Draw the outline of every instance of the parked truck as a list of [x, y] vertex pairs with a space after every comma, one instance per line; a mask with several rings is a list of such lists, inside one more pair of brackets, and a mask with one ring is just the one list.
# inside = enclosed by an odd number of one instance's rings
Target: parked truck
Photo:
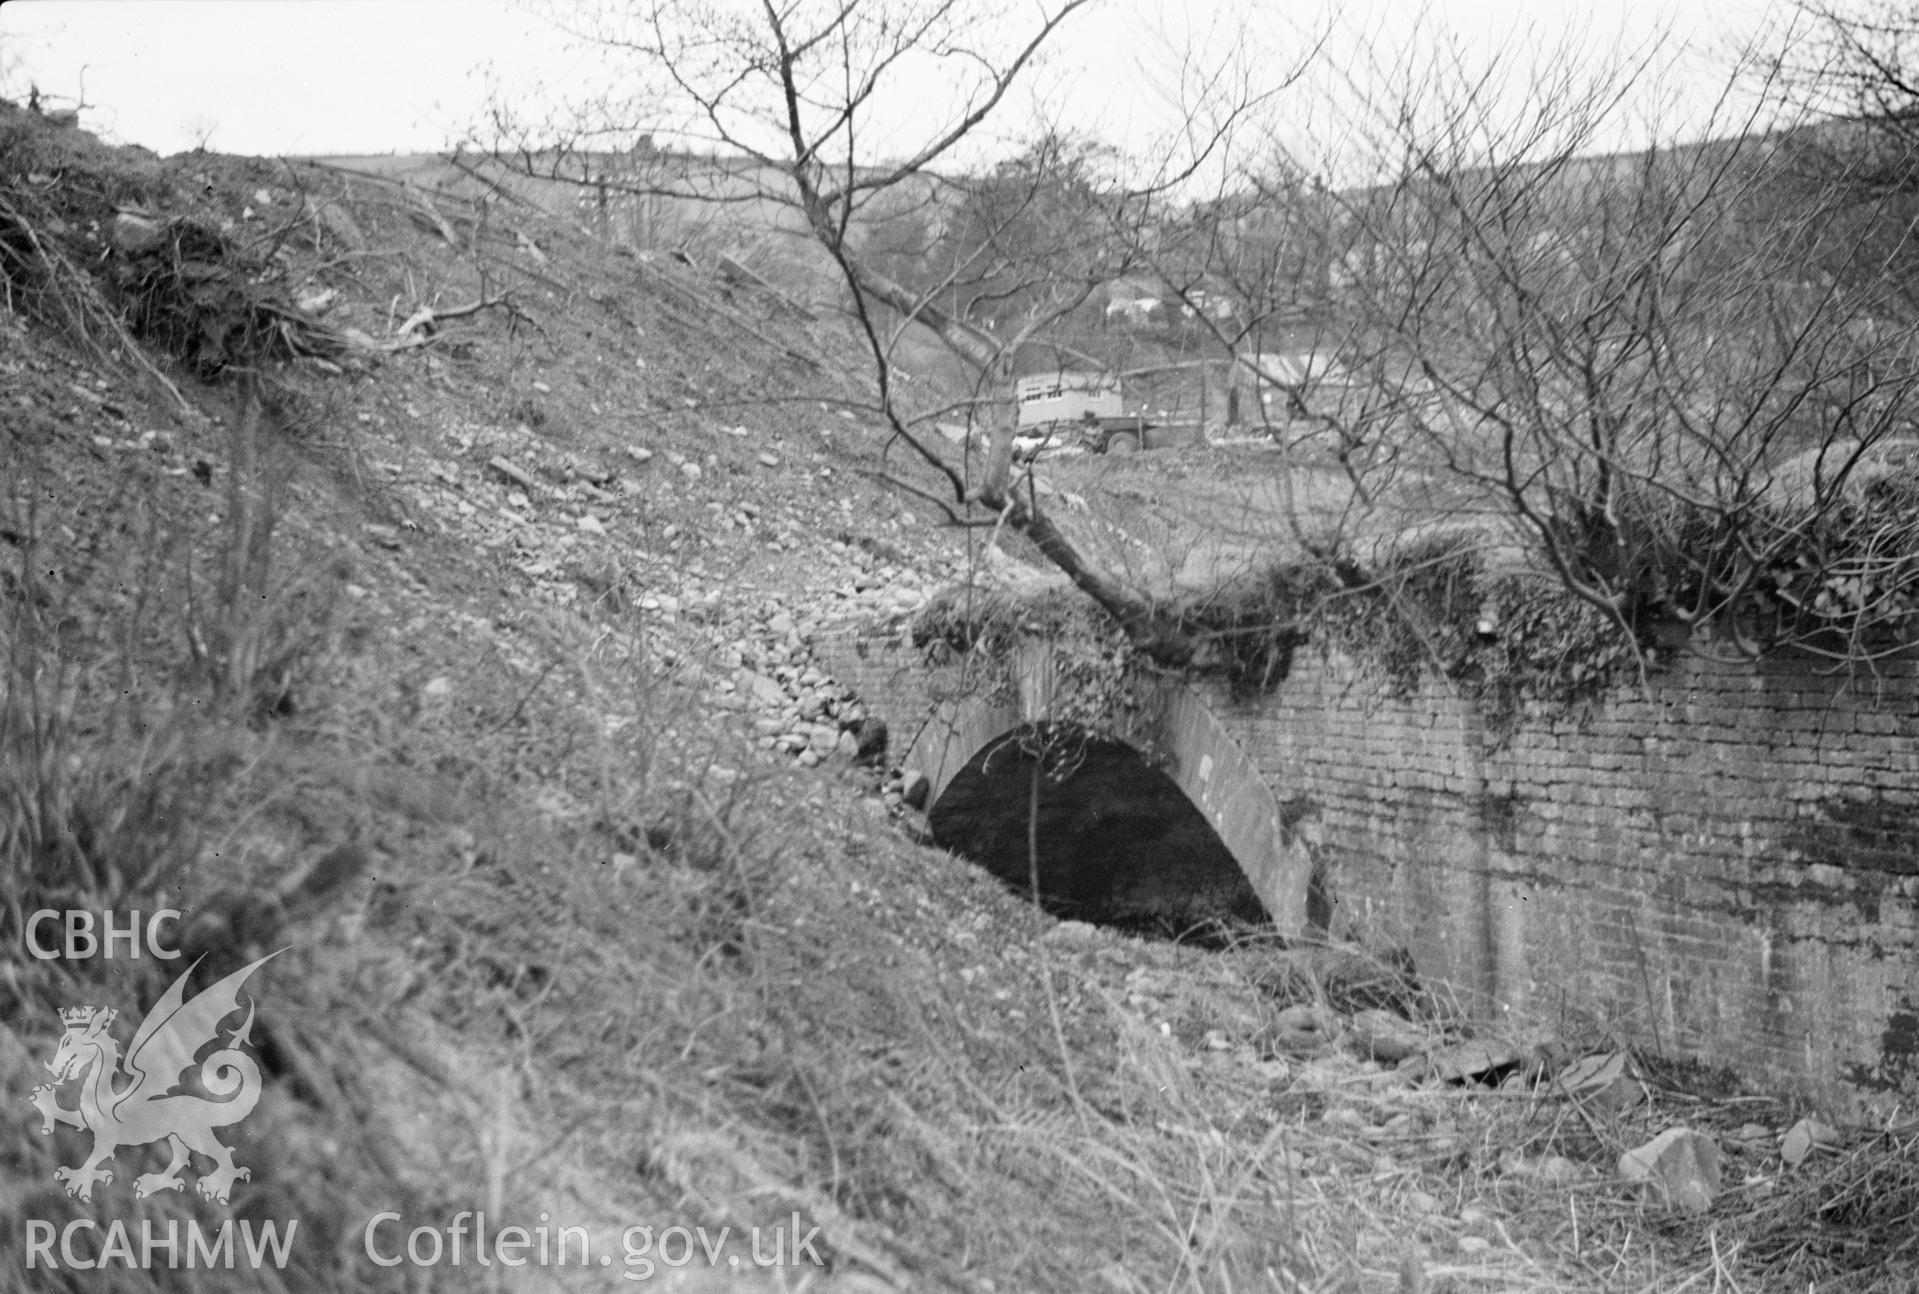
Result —
[[1128, 409], [1120, 377], [1114, 374], [1089, 371], [1056, 371], [1019, 378], [1014, 385], [1018, 416], [1015, 446], [1017, 455], [1027, 459], [1047, 448], [1081, 447], [1095, 453], [1122, 454], [1189, 443], [1201, 438], [1198, 421], [1170, 419]]
[[1018, 426], [1021, 431], [1078, 423], [1089, 413], [1095, 416], [1119, 416], [1123, 411], [1122, 387], [1117, 376], [1100, 372], [1078, 372], [1062, 370], [1032, 375], [1015, 380], [1015, 395], [1018, 411]]

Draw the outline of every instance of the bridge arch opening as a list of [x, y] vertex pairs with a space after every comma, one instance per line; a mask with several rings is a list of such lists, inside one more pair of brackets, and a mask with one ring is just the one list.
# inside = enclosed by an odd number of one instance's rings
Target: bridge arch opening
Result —
[[1055, 916], [1174, 936], [1270, 921], [1267, 911], [1241, 866], [1201, 811], [1168, 775], [1126, 742], [1085, 736], [1060, 725], [1031, 723], [986, 743], [948, 781], [927, 815], [935, 842], [978, 863], [1020, 893], [1032, 893], [1033, 857], [1037, 855], [1038, 899]]

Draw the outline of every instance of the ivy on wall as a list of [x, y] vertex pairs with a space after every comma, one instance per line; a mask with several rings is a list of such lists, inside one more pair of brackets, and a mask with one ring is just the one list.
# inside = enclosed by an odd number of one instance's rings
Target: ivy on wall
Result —
[[1529, 710], [1550, 717], [1568, 712], [1637, 677], [1642, 663], [1654, 661], [1657, 649], [1612, 618], [1547, 578], [1519, 573], [1487, 573], [1480, 552], [1456, 540], [1408, 552], [1367, 583], [1321, 600], [1307, 616], [1316, 644], [1348, 657], [1386, 682], [1396, 696], [1411, 696], [1429, 679], [1442, 677], [1477, 705], [1490, 737], [1507, 738]]
[[[1490, 737], [1505, 739], [1528, 712], [1565, 713], [1634, 677], [1653, 651], [1604, 614], [1544, 579], [1511, 573], [1487, 574], [1480, 552], [1457, 538], [1407, 549], [1376, 573], [1327, 562], [1276, 565], [1256, 578], [1221, 587], [1178, 608], [1178, 623], [1204, 644], [1189, 674], [1222, 679], [1237, 698], [1262, 695], [1284, 682], [1296, 651], [1307, 646], [1349, 658], [1404, 697], [1438, 676], [1477, 704]], [[1157, 671], [1093, 601], [1064, 585], [1019, 596], [996, 590], [956, 588], [933, 599], [914, 622], [913, 640], [931, 666], [963, 665], [970, 695], [1012, 697], [1012, 665], [1024, 644], [1046, 643], [1057, 681], [1051, 711], [1053, 722], [1100, 736], [1118, 736], [1145, 701], [1143, 683]]]
[[978, 697], [1012, 699], [1012, 663], [1024, 643], [1046, 643], [1056, 680], [1049, 718], [1057, 731], [1078, 731], [1088, 736], [1115, 737], [1144, 703], [1145, 659], [1096, 603], [1068, 588], [1020, 598], [997, 591], [961, 588], [944, 592], [930, 601], [914, 622], [913, 640], [931, 666], [962, 665], [969, 673], [967, 692]]

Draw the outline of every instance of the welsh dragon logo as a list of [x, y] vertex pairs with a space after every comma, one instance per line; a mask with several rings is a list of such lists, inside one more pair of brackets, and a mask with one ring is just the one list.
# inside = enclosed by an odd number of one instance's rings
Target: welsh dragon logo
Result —
[[[226, 1204], [234, 1182], [251, 1177], [250, 1169], [235, 1166], [231, 1150], [216, 1138], [213, 1130], [237, 1124], [254, 1109], [263, 1083], [256, 1060], [246, 1052], [255, 1011], [249, 998], [244, 1024], [224, 1037], [224, 1046], [199, 1061], [198, 1078], [211, 1097], [175, 1090], [203, 1047], [220, 1040], [217, 1026], [240, 1008], [240, 986], [277, 951], [234, 972], [187, 1002], [184, 989], [194, 966], [180, 976], [141, 1022], [122, 1062], [118, 1043], [107, 1030], [119, 1013], [110, 1008], [80, 1007], [60, 1011], [67, 1029], [47, 1067], [56, 1081], [35, 1087], [29, 1099], [44, 1117], [43, 1135], [60, 1123], [93, 1133], [93, 1152], [79, 1165], [54, 1170], [69, 1195], [90, 1203], [94, 1185], [112, 1182], [110, 1163], [119, 1147], [168, 1141], [172, 1159], [162, 1172], [141, 1174], [135, 1181], [136, 1197], [185, 1187], [181, 1174], [193, 1152], [215, 1161], [215, 1170], [200, 1177], [196, 1190], [207, 1199]], [[75, 1078], [81, 1081], [76, 1108], [58, 1105], [57, 1087]], [[124, 1073], [126, 1083], [116, 1089], [116, 1080]]]

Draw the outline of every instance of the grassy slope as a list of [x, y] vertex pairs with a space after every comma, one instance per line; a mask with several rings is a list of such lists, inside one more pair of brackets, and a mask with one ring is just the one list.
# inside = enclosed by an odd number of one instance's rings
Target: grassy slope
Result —
[[[241, 1216], [300, 1218], [299, 1269], [240, 1281], [188, 1272], [33, 1274], [37, 1289], [473, 1289], [503, 1273], [371, 1267], [360, 1231], [378, 1208], [438, 1226], [460, 1209], [582, 1225], [613, 1255], [626, 1224], [774, 1225], [796, 1212], [823, 1228], [821, 1289], [1587, 1290], [1668, 1288], [1713, 1268], [1705, 1232], [1622, 1197], [1604, 1170], [1638, 1122], [1601, 1130], [1557, 1107], [1466, 1088], [1410, 1088], [1388, 1069], [1276, 1024], [1289, 1001], [1346, 1001], [1326, 957], [1252, 946], [1224, 955], [1124, 939], [1044, 919], [972, 868], [898, 834], [860, 773], [800, 770], [760, 754], [723, 684], [740, 661], [770, 669], [793, 644], [758, 608], [828, 606], [848, 573], [822, 535], [883, 548], [892, 576], [942, 577], [951, 557], [860, 475], [880, 461], [879, 434], [816, 398], [858, 397], [856, 358], [828, 326], [803, 326], [685, 266], [614, 258], [528, 215], [495, 213], [475, 252], [450, 247], [402, 191], [261, 161], [189, 156], [158, 163], [35, 135], [9, 142], [7, 191], [41, 193], [35, 223], [79, 249], [116, 199], [231, 222], [237, 239], [271, 233], [308, 193], [348, 213], [361, 241], [294, 221], [275, 271], [293, 289], [338, 288], [332, 319], [383, 337], [418, 303], [459, 304], [506, 284], [526, 313], [456, 320], [437, 346], [339, 374], [295, 366], [282, 414], [251, 419], [228, 391], [181, 381], [195, 414], [70, 333], [5, 313], [4, 643], [7, 659], [4, 861], [17, 903], [201, 910], [262, 892], [342, 842], [362, 848], [366, 867], [314, 915], [241, 931], [213, 951], [237, 961], [254, 935], [291, 948], [254, 980], [271, 1083], [259, 1111], [230, 1137], [254, 1174], [234, 1195]], [[11, 952], [0, 978], [0, 1227], [10, 1254], [27, 1218], [223, 1216], [190, 1194], [133, 1200], [134, 1150], [91, 1210], [61, 1195], [51, 1171], [81, 1153], [77, 1133], [44, 1138], [24, 1101], [59, 1033], [55, 1009], [87, 1000], [138, 1015], [166, 984], [154, 962], [30, 962]], [[271, 549], [222, 589], [240, 516], [275, 515]], [[698, 1263], [655, 1279], [674, 1288], [782, 1287], [781, 1273], [708, 1272]], [[607, 1287], [608, 1273], [525, 1269], [503, 1288]], [[1546, 1184], [1527, 1168], [1552, 1152], [1578, 1161], [1570, 1184]], [[532, 496], [491, 469], [497, 456], [534, 477]]]

